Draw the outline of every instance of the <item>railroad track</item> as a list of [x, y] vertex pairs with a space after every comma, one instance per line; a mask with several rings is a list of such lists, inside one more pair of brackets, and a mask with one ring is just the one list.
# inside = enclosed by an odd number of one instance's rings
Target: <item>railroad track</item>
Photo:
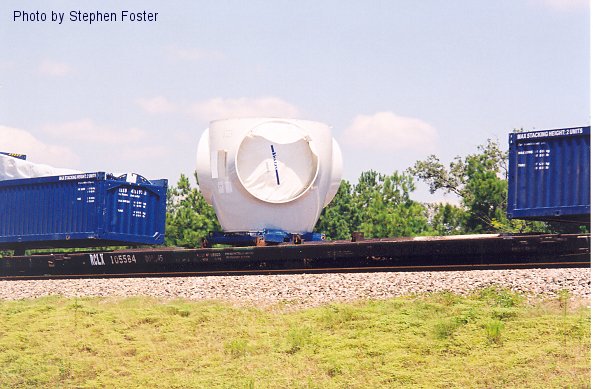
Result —
[[469, 236], [380, 239], [278, 245], [278, 246], [192, 249], [158, 248], [78, 253], [52, 253], [4, 258], [0, 262], [0, 279], [7, 280], [31, 279], [118, 277], [210, 276], [221, 275], [278, 274], [344, 272], [435, 271], [579, 267], [590, 267], [590, 234], [567, 234], [563, 235], [475, 235]]

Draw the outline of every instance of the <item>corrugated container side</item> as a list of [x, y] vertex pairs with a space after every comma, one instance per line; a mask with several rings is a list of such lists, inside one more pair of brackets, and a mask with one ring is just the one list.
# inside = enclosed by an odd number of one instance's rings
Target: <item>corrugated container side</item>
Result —
[[131, 183], [101, 172], [67, 176], [58, 176], [4, 181], [0, 181], [0, 247], [13, 248], [20, 245], [28, 247], [81, 247], [134, 244], [164, 244], [167, 181], [163, 180], [154, 181], [157, 185], [146, 183]]
[[572, 128], [509, 134], [509, 168], [508, 217], [519, 219], [584, 222], [590, 222], [590, 127], [578, 127]]

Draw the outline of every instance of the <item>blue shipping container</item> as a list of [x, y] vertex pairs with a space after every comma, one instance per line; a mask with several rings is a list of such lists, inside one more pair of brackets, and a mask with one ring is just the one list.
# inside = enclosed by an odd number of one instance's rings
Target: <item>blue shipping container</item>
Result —
[[509, 142], [508, 218], [550, 221], [590, 222], [590, 126], [563, 129], [547, 130], [510, 134]]
[[0, 248], [69, 247], [83, 247], [142, 244], [164, 244], [167, 180], [157, 180], [150, 182], [142, 179], [140, 183], [128, 182], [126, 176], [118, 177], [102, 172], [0, 181]]

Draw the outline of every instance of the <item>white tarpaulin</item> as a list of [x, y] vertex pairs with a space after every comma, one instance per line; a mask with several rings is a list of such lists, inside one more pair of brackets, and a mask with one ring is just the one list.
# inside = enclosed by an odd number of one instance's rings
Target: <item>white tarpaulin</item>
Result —
[[82, 173], [80, 171], [71, 169], [58, 168], [43, 164], [38, 164], [12, 157], [0, 154], [0, 180], [5, 180], [51, 176]]

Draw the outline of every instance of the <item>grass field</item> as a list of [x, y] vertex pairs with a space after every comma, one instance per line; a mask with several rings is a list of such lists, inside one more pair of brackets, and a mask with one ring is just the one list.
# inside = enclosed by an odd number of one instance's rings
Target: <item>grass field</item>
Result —
[[29, 300], [0, 302], [0, 386], [4, 388], [32, 387], [79, 388], [111, 387], [116, 388], [393, 388], [405, 387], [414, 388], [583, 388], [590, 387], [590, 309], [586, 307], [569, 307], [567, 292], [560, 293], [556, 299], [530, 306], [517, 295], [503, 290], [487, 289], [468, 297], [443, 293], [347, 304], [335, 304], [295, 311], [283, 306], [262, 309], [234, 307], [220, 302], [164, 301], [140, 297], [123, 299], [97, 298], [71, 299], [52, 297]]

